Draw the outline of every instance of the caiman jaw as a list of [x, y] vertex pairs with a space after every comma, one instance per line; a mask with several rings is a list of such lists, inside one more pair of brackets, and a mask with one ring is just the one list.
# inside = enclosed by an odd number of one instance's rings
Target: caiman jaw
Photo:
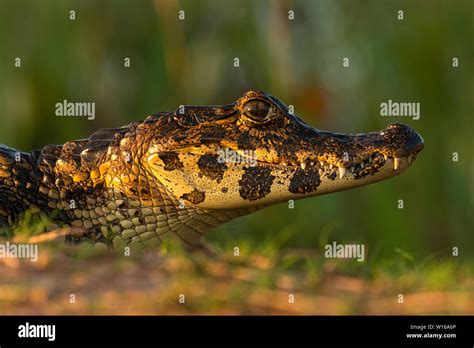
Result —
[[[271, 165], [305, 170], [315, 166], [322, 174], [341, 179], [352, 174], [353, 178], [361, 178], [374, 173], [382, 166], [392, 166], [394, 172], [406, 169], [416, 157], [423, 147], [423, 140], [420, 135], [408, 126], [401, 124], [391, 124], [388, 128], [382, 131], [355, 135], [347, 135], [320, 131], [315, 129], [315, 137], [313, 141], [315, 148], [314, 152], [302, 151], [297, 155], [297, 160], [293, 161], [281, 158], [276, 162], [257, 161], [261, 165]], [[325, 145], [329, 138], [332, 145]]]
[[[259, 207], [285, 201], [330, 193], [368, 184], [398, 175], [412, 163], [423, 146], [423, 139], [409, 126], [402, 124], [392, 124], [382, 131], [359, 134], [342, 134], [323, 131], [313, 128], [289, 112], [282, 102], [264, 93], [249, 91], [233, 105], [211, 107], [204, 115], [212, 120], [194, 117], [201, 109], [190, 110], [188, 115], [176, 115], [179, 125], [184, 124], [181, 133], [187, 133], [185, 141], [175, 145], [173, 141], [176, 137], [171, 135], [170, 140], [162, 139], [148, 154], [148, 162], [153, 173], [178, 199], [203, 209], [235, 209], [255, 206]], [[240, 161], [219, 160], [219, 153], [228, 150], [238, 155]], [[256, 113], [249, 117], [248, 109]], [[172, 166], [165, 163], [173, 158]]]
[[[374, 176], [379, 179], [379, 171], [383, 168], [389, 177], [396, 175], [408, 167], [423, 147], [423, 138], [409, 127], [403, 124], [390, 124], [388, 128], [379, 132], [373, 132], [365, 134], [351, 135], [334, 134], [326, 132], [316, 132], [316, 138], [315, 142], [316, 153], [305, 160], [299, 161], [299, 166], [304, 170], [311, 166], [317, 165], [315, 158], [319, 163], [318, 170], [331, 179], [342, 179], [346, 177], [351, 180], [362, 180], [370, 176]], [[380, 179], [388, 177], [383, 175]]]

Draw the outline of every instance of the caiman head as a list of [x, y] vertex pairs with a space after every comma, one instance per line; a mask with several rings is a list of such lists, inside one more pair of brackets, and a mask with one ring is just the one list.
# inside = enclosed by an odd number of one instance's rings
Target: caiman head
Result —
[[315, 129], [290, 112], [287, 106], [275, 97], [262, 92], [248, 91], [233, 104], [221, 106], [184, 106], [168, 116], [168, 126], [162, 127], [150, 140], [150, 144], [144, 158], [150, 171], [173, 195], [185, 204], [190, 204], [203, 209], [233, 209], [260, 206], [339, 191], [383, 180], [399, 174], [409, 167], [423, 147], [423, 138], [409, 126], [402, 124], [391, 124], [381, 131], [353, 134], [341, 134]]

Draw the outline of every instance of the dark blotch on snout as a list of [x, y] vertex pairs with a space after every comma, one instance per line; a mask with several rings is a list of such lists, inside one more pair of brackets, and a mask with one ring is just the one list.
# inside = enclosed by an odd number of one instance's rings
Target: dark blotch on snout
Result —
[[259, 199], [264, 197], [270, 193], [272, 184], [276, 176], [271, 175], [271, 169], [263, 167], [247, 167], [244, 174], [239, 182], [240, 187], [239, 190], [240, 196], [245, 199], [251, 201]]
[[321, 182], [319, 174], [317, 170], [311, 168], [307, 170], [299, 169], [294, 173], [291, 179], [289, 189], [291, 193], [299, 194], [303, 194], [312, 192], [316, 191]]
[[205, 176], [217, 181], [217, 182], [221, 182], [222, 179], [227, 168], [226, 164], [224, 162], [220, 162], [217, 155], [211, 156], [213, 155], [204, 155], [199, 158], [198, 162], [198, 166], [201, 171]]

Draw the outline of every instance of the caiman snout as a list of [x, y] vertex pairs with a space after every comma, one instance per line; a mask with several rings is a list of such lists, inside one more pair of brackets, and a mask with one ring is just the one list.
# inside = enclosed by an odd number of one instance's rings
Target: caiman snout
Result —
[[[343, 134], [317, 131], [313, 141], [318, 160], [322, 166], [329, 165], [330, 169], [337, 171], [337, 176], [342, 179], [349, 175], [356, 179], [369, 177], [373, 179], [396, 175], [409, 166], [423, 148], [423, 138], [414, 130], [405, 124], [395, 123], [382, 130], [367, 133], [351, 134]], [[381, 175], [383, 170], [391, 168]]]
[[424, 140], [416, 131], [407, 125], [399, 123], [394, 123], [389, 125], [386, 129], [381, 132], [383, 136], [384, 142], [385, 152], [393, 157], [405, 157], [416, 154], [424, 148]]

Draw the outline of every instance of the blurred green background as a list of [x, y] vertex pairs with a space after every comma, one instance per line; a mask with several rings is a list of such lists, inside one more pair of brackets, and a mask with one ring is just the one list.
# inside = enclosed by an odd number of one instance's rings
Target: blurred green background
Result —
[[[234, 221], [211, 233], [208, 239], [221, 246], [248, 243], [296, 248], [319, 248], [328, 241], [365, 243], [370, 258], [388, 259], [402, 255], [419, 261], [436, 256], [450, 258], [453, 247], [459, 247], [459, 259], [474, 259], [473, 206], [473, 134], [472, 121], [474, 86], [472, 63], [474, 56], [473, 1], [328, 1], [118, 1], [114, 0], [88, 1], [26, 1], [0, 0], [0, 142], [27, 151], [49, 144], [86, 137], [99, 128], [120, 126], [159, 111], [175, 110], [179, 104], [226, 104], [232, 102], [248, 89], [263, 90], [294, 106], [295, 113], [317, 128], [339, 132], [363, 132], [382, 129], [392, 122], [404, 122], [415, 128], [425, 139], [425, 147], [414, 166], [401, 176], [378, 184], [320, 197], [297, 201], [293, 210], [282, 204]], [[380, 103], [388, 100], [421, 103], [421, 119], [380, 117]], [[96, 119], [55, 117], [55, 104], [64, 100], [96, 103]], [[342, 67], [343, 57], [349, 57], [350, 67]], [[452, 162], [453, 151], [459, 153], [459, 162]], [[179, 10], [185, 10], [185, 20], [178, 20]], [[15, 67], [15, 57], [21, 57], [21, 68]], [[404, 209], [397, 209], [398, 199], [404, 200]], [[460, 59], [458, 68], [452, 66], [453, 57]], [[398, 20], [398, 10], [404, 10], [404, 20]], [[124, 68], [124, 59], [128, 57], [132, 66]], [[288, 20], [289, 10], [294, 11], [295, 20]], [[235, 57], [240, 59], [240, 67], [234, 67]], [[69, 19], [71, 9], [75, 11], [75, 20]]]

